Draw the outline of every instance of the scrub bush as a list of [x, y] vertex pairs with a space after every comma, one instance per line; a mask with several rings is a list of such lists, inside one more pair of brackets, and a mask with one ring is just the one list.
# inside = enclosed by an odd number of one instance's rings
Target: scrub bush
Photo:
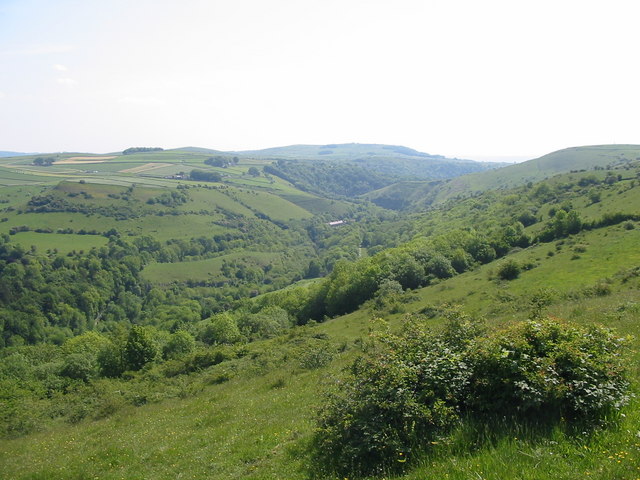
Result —
[[621, 407], [628, 399], [623, 347], [626, 342], [607, 329], [595, 326], [580, 326], [549, 319], [519, 323], [505, 329], [485, 334], [479, 323], [457, 312], [448, 312], [445, 327], [441, 333], [430, 332], [421, 319], [411, 318], [399, 335], [387, 333], [377, 335], [365, 355], [357, 358], [335, 390], [327, 395], [327, 400], [319, 414], [314, 446], [317, 464], [321, 470], [346, 475], [364, 475], [391, 471], [404, 465], [407, 451], [425, 449], [464, 418], [486, 419], [510, 417], [516, 421], [553, 422], [562, 419], [581, 421], [581, 425], [596, 424], [606, 414]]

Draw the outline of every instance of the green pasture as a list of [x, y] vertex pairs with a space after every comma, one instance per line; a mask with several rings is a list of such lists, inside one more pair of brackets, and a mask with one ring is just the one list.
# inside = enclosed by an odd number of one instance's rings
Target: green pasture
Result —
[[266, 215], [272, 219], [278, 221], [297, 220], [311, 217], [312, 215], [307, 211], [291, 202], [278, 196], [269, 193], [258, 191], [253, 191], [241, 189], [229, 192], [232, 198], [236, 198], [240, 202], [253, 210], [257, 211]]
[[89, 184], [83, 184], [76, 182], [61, 182], [56, 186], [54, 190], [60, 192], [68, 194], [74, 194], [87, 193], [92, 195], [93, 199], [106, 199], [110, 195], [119, 195], [126, 192], [126, 188], [114, 185], [93, 183]]
[[40, 194], [46, 191], [50, 187], [35, 185], [14, 185], [0, 188], [0, 202], [0, 213], [4, 208], [11, 207], [15, 207], [23, 204], [28, 201], [31, 196]]
[[98, 175], [104, 173], [117, 173], [123, 170], [139, 167], [141, 166], [141, 164], [132, 162], [120, 161], [121, 160], [116, 161], [114, 160], [101, 163], [87, 164], [83, 166], [79, 167], [82, 171], [97, 171]]
[[183, 205], [178, 206], [177, 209], [183, 211], [198, 211], [202, 210], [209, 211], [219, 208], [232, 213], [247, 216], [253, 216], [253, 212], [249, 209], [229, 196], [225, 192], [230, 188], [222, 185], [218, 185], [210, 188], [191, 188], [187, 191], [190, 197], [191, 201]]
[[338, 200], [332, 200], [300, 192], [293, 194], [286, 194], [280, 195], [286, 200], [297, 205], [301, 208], [315, 215], [320, 215], [329, 213], [338, 216], [347, 215], [352, 208], [352, 206]]
[[46, 183], [53, 183], [59, 181], [60, 179], [55, 177], [35, 174], [29, 171], [17, 168], [8, 168], [0, 167], [0, 186], [27, 185], [37, 183], [41, 184]]
[[157, 284], [167, 284], [173, 281], [178, 282], [185, 282], [189, 280], [200, 281], [222, 281], [224, 278], [220, 273], [223, 263], [241, 259], [258, 266], [264, 266], [280, 258], [281, 254], [277, 253], [269, 253], [245, 251], [202, 260], [184, 262], [166, 263], [154, 263], [147, 266], [143, 271], [143, 277], [150, 282]]
[[129, 236], [137, 236], [150, 235], [155, 239], [162, 242], [172, 239], [185, 239], [202, 236], [211, 236], [232, 231], [232, 229], [214, 224], [213, 220], [221, 218], [216, 216], [202, 215], [156, 216], [149, 215], [141, 218], [119, 222], [121, 229], [117, 227], [120, 231]]
[[53, 230], [70, 228], [74, 230], [81, 229], [103, 231], [115, 228], [123, 222], [118, 222], [114, 219], [95, 215], [87, 215], [79, 213], [61, 212], [51, 212], [47, 213], [30, 213], [7, 215], [8, 221], [0, 222], [0, 233], [8, 233], [11, 227], [28, 226], [31, 230], [40, 229], [49, 229]]
[[54, 230], [71, 228], [75, 231], [82, 229], [103, 232], [115, 228], [122, 236], [131, 237], [150, 235], [160, 242], [175, 238], [187, 239], [192, 237], [205, 236], [210, 236], [231, 231], [231, 229], [214, 224], [213, 221], [221, 218], [220, 216], [204, 215], [194, 215], [160, 216], [152, 215], [124, 220], [117, 220], [111, 217], [106, 217], [99, 215], [87, 215], [79, 213], [59, 212], [52, 212], [48, 213], [29, 213], [8, 217], [8, 221], [0, 222], [0, 233], [8, 233], [11, 227], [28, 226], [31, 230], [40, 229], [50, 229]]
[[37, 251], [43, 252], [56, 250], [59, 254], [65, 254], [74, 251], [87, 251], [92, 248], [106, 245], [108, 241], [106, 237], [99, 235], [88, 235], [66, 234], [27, 232], [20, 232], [11, 236], [11, 240], [22, 245], [26, 250], [35, 245]]
[[[622, 271], [640, 265], [640, 229], [627, 230], [619, 226], [577, 234], [567, 239], [533, 246], [510, 254], [503, 258], [482, 266], [474, 270], [420, 290], [420, 304], [424, 307], [448, 303], [464, 305], [468, 311], [473, 312], [508, 310], [514, 313], [523, 308], [526, 315], [530, 310], [529, 301], [536, 292], [548, 290], [554, 295], [578, 295], [586, 289], [609, 281]], [[530, 265], [532, 269], [522, 271], [516, 280], [506, 281], [497, 279], [497, 270], [502, 263], [510, 260], [524, 266]]]

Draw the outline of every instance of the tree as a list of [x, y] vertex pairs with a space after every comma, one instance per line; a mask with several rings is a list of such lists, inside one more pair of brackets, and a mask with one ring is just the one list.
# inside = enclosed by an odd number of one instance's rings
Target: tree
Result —
[[89, 353], [72, 353], [65, 357], [61, 371], [61, 375], [68, 378], [81, 380], [87, 382], [98, 373], [98, 367], [95, 358], [95, 356]]
[[427, 265], [427, 271], [431, 274], [438, 278], [449, 278], [453, 276], [456, 272], [447, 258], [440, 254], [435, 254], [430, 260]]
[[225, 312], [215, 315], [200, 323], [200, 331], [197, 337], [206, 344], [232, 344], [237, 342], [241, 339], [241, 334], [235, 319], [229, 314]]
[[228, 165], [230, 163], [228, 159], [222, 156], [214, 156], [216, 157], [211, 157], [207, 159], [204, 163], [215, 167], [224, 167]]
[[34, 159], [33, 164], [39, 166], [49, 166], [54, 163], [55, 159], [54, 157], [49, 157], [45, 158], [41, 157], [38, 157]]
[[248, 169], [248, 174], [255, 177], [260, 176], [260, 171], [254, 166], [253, 166]]
[[222, 180], [222, 176], [218, 173], [194, 169], [190, 173], [190, 179], [207, 182], [219, 182]]
[[512, 259], [509, 259], [502, 263], [498, 268], [498, 278], [505, 280], [512, 280], [518, 277], [521, 271], [520, 265]]
[[124, 363], [126, 368], [130, 370], [139, 370], [145, 365], [155, 359], [158, 354], [158, 347], [153, 338], [148, 328], [140, 326], [134, 325], [131, 329], [124, 347]]
[[124, 155], [147, 152], [154, 152], [163, 151], [163, 148], [157, 147], [131, 147], [126, 149], [121, 153]]
[[168, 359], [175, 358], [192, 352], [195, 347], [195, 339], [191, 334], [183, 330], [179, 330], [170, 336], [170, 337], [163, 349], [163, 356]]

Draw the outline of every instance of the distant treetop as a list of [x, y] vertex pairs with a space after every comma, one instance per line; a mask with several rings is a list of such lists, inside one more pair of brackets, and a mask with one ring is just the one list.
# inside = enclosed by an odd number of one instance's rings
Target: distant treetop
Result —
[[163, 151], [163, 148], [157, 147], [131, 147], [126, 149], [121, 153], [124, 155], [135, 154], [133, 153], [150, 152]]

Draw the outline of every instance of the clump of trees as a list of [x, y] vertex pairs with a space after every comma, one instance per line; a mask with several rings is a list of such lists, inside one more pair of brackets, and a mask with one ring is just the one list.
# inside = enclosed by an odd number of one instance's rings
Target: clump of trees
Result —
[[421, 237], [400, 247], [386, 250], [378, 254], [354, 262], [338, 261], [324, 280], [309, 287], [302, 287], [266, 295], [258, 301], [260, 305], [281, 305], [302, 324], [310, 319], [321, 320], [326, 316], [335, 316], [353, 311], [365, 302], [376, 297], [380, 289], [390, 281], [397, 282], [403, 290], [419, 288], [450, 277], [504, 256], [514, 247], [527, 247], [531, 241], [524, 231], [524, 227], [518, 222], [486, 235], [472, 230], [455, 230], [446, 234], [429, 238]]
[[190, 198], [188, 193], [184, 188], [179, 190], [172, 190], [168, 192], [163, 193], [159, 195], [148, 199], [146, 203], [152, 205], [155, 204], [160, 204], [166, 207], [174, 207], [185, 204]]
[[280, 160], [270, 165], [265, 165], [263, 169], [266, 174], [274, 175], [292, 183], [297, 187], [303, 190], [335, 195], [356, 196], [385, 186], [394, 182], [398, 178], [384, 175], [351, 163], [317, 161], [309, 162]]
[[53, 157], [36, 157], [33, 161], [33, 165], [40, 166], [49, 166], [53, 164], [57, 158]]
[[535, 421], [539, 422], [580, 421], [583, 425], [594, 424], [629, 400], [627, 374], [623, 363], [624, 341], [608, 329], [594, 326], [588, 327], [548, 319], [518, 323], [501, 330], [486, 333], [481, 324], [458, 312], [450, 312], [445, 328], [440, 332], [429, 331], [423, 320], [415, 317], [408, 320], [400, 335], [383, 332], [375, 335], [365, 354], [354, 361], [339, 388], [329, 393], [317, 421], [315, 452], [318, 465], [341, 475], [362, 475], [391, 470], [403, 465], [396, 460], [412, 451], [425, 450], [468, 416], [486, 420], [507, 417], [516, 422]]
[[224, 168], [232, 164], [236, 164], [239, 162], [239, 158], [236, 156], [232, 157], [228, 157], [217, 155], [219, 156], [208, 157], [204, 162], [205, 164], [210, 165], [216, 167]]
[[162, 151], [165, 149], [158, 147], [131, 147], [126, 149], [121, 153], [124, 155], [128, 155], [138, 153], [157, 152]]
[[208, 182], [222, 182], [222, 176], [220, 173], [216, 172], [195, 169], [190, 172], [190, 177], [192, 180]]

